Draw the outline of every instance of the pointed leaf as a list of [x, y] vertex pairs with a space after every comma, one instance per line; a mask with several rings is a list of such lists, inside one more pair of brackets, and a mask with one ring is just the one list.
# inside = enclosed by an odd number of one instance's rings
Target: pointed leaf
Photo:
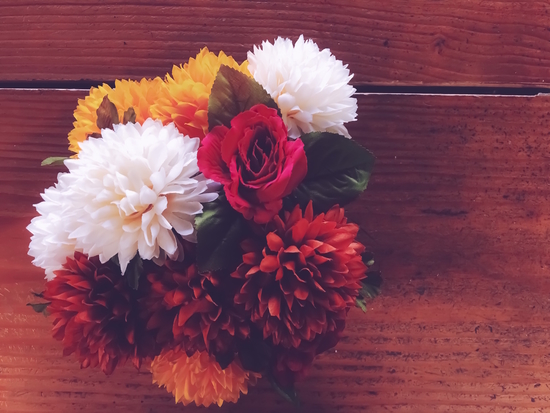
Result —
[[68, 157], [48, 157], [41, 162], [41, 166], [57, 166], [64, 165], [64, 160], [69, 159]]
[[127, 280], [128, 285], [135, 290], [137, 290], [139, 286], [139, 282], [140, 278], [144, 271], [143, 268], [143, 262], [139, 254], [136, 254], [129, 263], [124, 274]]
[[199, 216], [195, 220], [197, 235], [197, 264], [200, 272], [206, 272], [222, 270], [234, 270], [242, 259], [242, 253], [240, 245], [247, 233], [246, 223], [241, 215], [231, 207], [224, 196], [220, 196], [217, 200], [204, 204], [204, 212]]
[[264, 375], [268, 368], [269, 367], [272, 355], [272, 348], [260, 337], [252, 335], [249, 339], [240, 342], [238, 348], [239, 358], [244, 369]]
[[238, 114], [249, 109], [255, 105], [260, 104], [276, 109], [280, 116], [280, 112], [276, 103], [259, 83], [250, 77], [226, 65], [222, 65], [219, 70], [214, 82], [208, 104], [208, 118], [209, 130], [220, 125], [231, 126], [230, 122]]
[[375, 160], [374, 155], [356, 142], [341, 135], [325, 132], [314, 132], [302, 136], [308, 163], [308, 172], [306, 178], [290, 196], [285, 201], [285, 208], [298, 204], [304, 208], [311, 199], [316, 212], [325, 212], [336, 204], [342, 206], [350, 202], [366, 189]]
[[47, 307], [52, 303], [48, 302], [44, 302], [46, 303], [27, 303], [27, 306], [30, 306], [35, 312], [45, 314], [43, 315], [47, 315]]
[[96, 124], [99, 129], [112, 129], [114, 124], [118, 124], [120, 123], [117, 110], [115, 105], [109, 100], [108, 96], [105, 96], [96, 112], [97, 114], [97, 119]]
[[136, 121], [136, 115], [135, 111], [133, 107], [131, 107], [127, 109], [123, 116], [123, 124], [131, 123], [135, 123]]
[[296, 406], [300, 406], [300, 403], [298, 395], [294, 386], [284, 386], [280, 384], [272, 374], [268, 374], [268, 378], [273, 388], [286, 400], [290, 402]]
[[[367, 272], [367, 278], [361, 281], [361, 288], [358, 295], [356, 299], [356, 306], [360, 308], [365, 312], [367, 311], [367, 302], [374, 299], [379, 295], [381, 291], [382, 279], [380, 271], [371, 271]], [[368, 260], [372, 261], [372, 256], [367, 253], [363, 257], [363, 261]]]

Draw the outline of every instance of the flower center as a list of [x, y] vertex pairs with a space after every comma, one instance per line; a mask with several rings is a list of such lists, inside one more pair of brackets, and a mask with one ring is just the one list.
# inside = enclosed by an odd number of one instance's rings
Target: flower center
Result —
[[129, 219], [133, 219], [137, 218], [153, 209], [153, 204], [149, 204], [146, 208], [140, 211], [136, 211], [129, 215], [128, 217]]

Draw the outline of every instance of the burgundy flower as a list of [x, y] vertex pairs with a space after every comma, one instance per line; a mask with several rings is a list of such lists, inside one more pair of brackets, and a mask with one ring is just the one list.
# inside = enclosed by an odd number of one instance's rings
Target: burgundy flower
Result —
[[119, 266], [109, 262], [102, 264], [97, 257], [90, 258], [76, 251], [73, 258], [68, 258], [62, 270], [56, 271], [56, 278], [46, 283], [45, 299], [51, 302], [47, 310], [54, 318], [52, 335], [56, 339], [62, 341], [65, 355], [75, 353], [83, 368], [99, 366], [105, 374], [111, 374], [118, 365], [123, 365], [129, 358], [138, 369], [143, 359], [156, 356], [156, 352], [153, 337], [146, 329], [145, 321], [138, 316], [140, 311], [138, 301], [141, 293], [132, 289], [120, 272]]
[[224, 126], [217, 126], [206, 135], [198, 152], [198, 167], [206, 177], [223, 184], [226, 196], [233, 208], [243, 214], [246, 219], [253, 219], [258, 223], [266, 223], [282, 209], [282, 198], [290, 194], [307, 175], [307, 162], [302, 140], [298, 139], [294, 141], [288, 140], [287, 129], [277, 111], [262, 105], [256, 105], [249, 110], [238, 114], [231, 122], [231, 129]]
[[143, 306], [151, 311], [152, 315], [146, 326], [157, 334], [157, 342], [172, 347], [181, 346], [190, 356], [197, 351], [208, 351], [213, 355], [230, 354], [235, 350], [235, 339], [245, 339], [250, 332], [249, 323], [245, 318], [242, 309], [235, 307], [233, 299], [236, 289], [235, 281], [227, 274], [211, 273], [199, 274], [196, 263], [167, 261], [163, 267], [151, 266], [146, 279], [150, 282], [150, 291], [147, 298], [143, 300]]
[[314, 217], [311, 201], [303, 214], [298, 205], [291, 213], [287, 212], [282, 220], [278, 215], [270, 222], [265, 242], [245, 241], [242, 245], [244, 251], [243, 262], [231, 276], [241, 280], [242, 286], [234, 301], [243, 305], [251, 314], [251, 319], [263, 332], [264, 339], [271, 338], [274, 345], [281, 345], [286, 348], [299, 348], [303, 341], [312, 342], [320, 335], [341, 331], [348, 309], [355, 304], [355, 299], [361, 287], [360, 280], [364, 278], [367, 268], [360, 257], [365, 247], [355, 240], [359, 226], [347, 222], [343, 209], [336, 206], [326, 213]]

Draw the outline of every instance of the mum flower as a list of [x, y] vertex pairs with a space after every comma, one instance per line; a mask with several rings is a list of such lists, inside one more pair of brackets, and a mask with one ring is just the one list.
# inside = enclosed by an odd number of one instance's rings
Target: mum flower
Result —
[[132, 289], [122, 276], [119, 268], [111, 262], [101, 264], [97, 257], [90, 258], [76, 251], [74, 258], [68, 258], [62, 269], [55, 272], [57, 277], [46, 283], [44, 298], [52, 303], [47, 308], [54, 319], [52, 334], [55, 339], [62, 341], [65, 355], [75, 353], [83, 368], [99, 366], [105, 374], [111, 374], [118, 365], [123, 365], [129, 358], [138, 369], [143, 359], [155, 356], [155, 346], [153, 337], [146, 329], [145, 322], [137, 315], [141, 311], [138, 305], [139, 292]]
[[192, 58], [182, 66], [173, 66], [172, 75], [167, 75], [163, 86], [160, 90], [159, 97], [151, 108], [151, 112], [156, 119], [161, 119], [165, 124], [174, 122], [181, 133], [194, 137], [203, 138], [208, 131], [208, 101], [215, 78], [221, 65], [226, 65], [243, 73], [249, 75], [246, 61], [240, 65], [231, 57], [222, 52], [216, 55], [204, 47], [197, 55], [195, 59]]
[[241, 310], [235, 307], [233, 299], [236, 292], [236, 281], [227, 274], [213, 273], [199, 274], [196, 264], [187, 259], [183, 262], [166, 261], [163, 267], [153, 266], [147, 273], [147, 279], [150, 284], [150, 290], [142, 304], [150, 310], [151, 316], [146, 326], [157, 333], [157, 342], [181, 345], [190, 356], [197, 351], [207, 351], [215, 355], [232, 355], [236, 349], [236, 339], [245, 339], [249, 335], [250, 327]]
[[349, 136], [344, 124], [357, 118], [357, 100], [352, 97], [356, 89], [349, 84], [352, 76], [346, 66], [332, 55], [329, 49], [319, 50], [317, 44], [300, 36], [294, 46], [290, 39], [277, 38], [273, 44], [265, 40], [260, 47], [254, 46], [253, 52], [248, 52], [249, 70], [256, 81], [261, 84], [277, 103], [288, 128], [290, 137], [297, 138], [303, 133], [318, 131], [327, 131]]
[[153, 378], [153, 383], [157, 383], [159, 387], [163, 386], [175, 396], [176, 403], [181, 401], [185, 406], [193, 402], [198, 406], [203, 406], [207, 407], [214, 403], [221, 407], [224, 402], [237, 402], [241, 393], [248, 394], [248, 385], [254, 385], [260, 376], [255, 373], [244, 370], [236, 360], [223, 370], [213, 357], [206, 352], [197, 352], [189, 358], [183, 350], [165, 350], [154, 359], [151, 366]]
[[346, 221], [344, 210], [336, 206], [325, 213], [314, 216], [311, 201], [303, 214], [298, 205], [292, 212], [286, 212], [283, 219], [276, 215], [268, 226], [265, 245], [252, 241], [245, 241], [242, 245], [244, 250], [243, 262], [232, 275], [243, 282], [240, 291], [235, 297], [235, 302], [244, 305], [246, 310], [251, 312], [251, 319], [263, 332], [264, 339], [271, 338], [273, 344], [289, 348], [299, 348], [303, 341], [311, 342], [319, 336], [342, 330], [348, 308], [355, 305], [355, 299], [361, 287], [360, 280], [364, 278], [367, 269], [360, 256], [365, 247], [355, 240], [359, 227]]
[[[59, 230], [68, 233], [67, 238], [74, 241], [75, 249], [91, 256], [98, 256], [103, 263], [117, 254], [123, 274], [129, 262], [138, 252], [143, 259], [157, 259], [165, 255], [176, 260], [180, 250], [173, 230], [185, 239], [194, 240], [194, 216], [202, 212], [202, 203], [212, 201], [217, 198], [217, 193], [211, 192], [210, 183], [198, 170], [196, 154], [201, 141], [181, 135], [173, 125], [163, 126], [161, 122], [149, 119], [142, 124], [115, 125], [114, 130], [103, 129], [101, 139], [91, 138], [80, 144], [79, 158], [64, 161], [70, 172], [59, 175], [59, 183], [48, 192], [60, 192], [66, 211], [59, 223], [49, 227], [52, 238]], [[39, 258], [47, 246], [48, 236], [43, 234], [31, 240], [30, 253]], [[34, 234], [38, 234], [37, 224], [43, 221], [37, 220], [27, 227]], [[52, 209], [38, 204], [37, 211]]]
[[136, 123], [142, 123], [147, 119], [152, 117], [150, 107], [156, 100], [163, 83], [162, 79], [157, 77], [153, 79], [142, 79], [141, 81], [125, 80], [116, 80], [114, 90], [107, 83], [96, 88], [92, 87], [88, 96], [84, 99], [79, 99], [77, 108], [74, 113], [75, 121], [73, 124], [73, 129], [69, 134], [70, 150], [76, 153], [80, 151], [79, 143], [85, 141], [89, 135], [96, 133], [100, 133], [100, 129], [96, 126], [97, 118], [97, 110], [101, 104], [104, 96], [108, 95], [109, 100], [115, 105], [121, 122], [125, 111], [132, 107], [136, 114]]
[[70, 231], [67, 227], [68, 222], [67, 218], [72, 213], [70, 200], [66, 199], [64, 195], [67, 189], [65, 185], [57, 183], [57, 185], [46, 189], [42, 195], [43, 201], [35, 205], [39, 215], [33, 218], [27, 228], [32, 234], [28, 254], [35, 259], [31, 262], [36, 266], [45, 270], [47, 280], [52, 280], [55, 276], [54, 271], [61, 269], [67, 258], [72, 257], [75, 251], [76, 240], [69, 238]]

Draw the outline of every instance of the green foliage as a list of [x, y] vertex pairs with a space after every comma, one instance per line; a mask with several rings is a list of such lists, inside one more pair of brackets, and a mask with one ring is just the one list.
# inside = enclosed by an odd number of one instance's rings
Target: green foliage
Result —
[[285, 201], [285, 206], [289, 207], [299, 203], [303, 209], [311, 199], [316, 212], [325, 212], [337, 204], [342, 206], [350, 202], [366, 189], [375, 160], [374, 155], [354, 141], [343, 136], [326, 132], [314, 132], [302, 136], [308, 164], [308, 172], [306, 178]]
[[226, 65], [222, 65], [214, 81], [208, 104], [208, 118], [209, 130], [212, 130], [215, 126], [224, 125], [230, 128], [232, 119], [241, 112], [248, 110], [255, 105], [262, 104], [278, 110], [278, 106], [275, 102], [259, 83], [250, 77]]
[[203, 213], [195, 218], [196, 229], [197, 233], [197, 264], [200, 272], [204, 272], [224, 270], [233, 270], [242, 261], [242, 253], [240, 245], [247, 232], [247, 225], [242, 215], [233, 209], [224, 196], [220, 196], [217, 200], [204, 204], [204, 209]]

